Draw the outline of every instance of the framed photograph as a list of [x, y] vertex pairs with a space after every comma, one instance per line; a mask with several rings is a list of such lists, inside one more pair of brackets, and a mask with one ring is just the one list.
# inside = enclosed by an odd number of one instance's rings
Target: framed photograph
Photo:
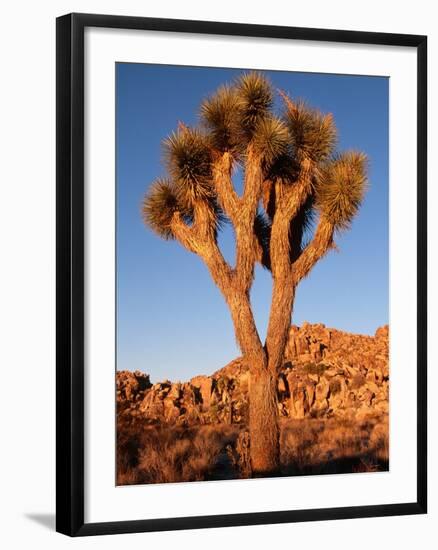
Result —
[[57, 19], [57, 531], [77, 536], [427, 513], [426, 386], [426, 106], [427, 41], [423, 36], [69, 13]]

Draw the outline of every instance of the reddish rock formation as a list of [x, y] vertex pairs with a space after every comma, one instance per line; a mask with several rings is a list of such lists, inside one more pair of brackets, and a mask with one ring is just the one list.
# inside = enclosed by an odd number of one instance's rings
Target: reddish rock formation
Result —
[[[352, 416], [363, 417], [369, 414], [388, 412], [389, 382], [389, 335], [388, 326], [378, 328], [374, 336], [356, 335], [325, 327], [325, 325], [304, 323], [301, 327], [291, 326], [284, 364], [278, 378], [279, 415], [299, 419], [307, 417]], [[196, 376], [186, 383], [166, 381], [152, 385], [148, 376], [140, 372], [119, 371], [116, 376], [118, 413], [144, 418], [147, 423], [167, 422], [187, 425], [209, 423], [245, 423], [247, 417], [248, 367], [239, 357], [211, 376]]]

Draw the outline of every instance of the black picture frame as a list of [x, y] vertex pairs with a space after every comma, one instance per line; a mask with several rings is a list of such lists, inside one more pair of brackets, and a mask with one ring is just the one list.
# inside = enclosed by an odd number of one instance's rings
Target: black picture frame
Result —
[[[427, 387], [427, 246], [426, 168], [427, 164], [427, 37], [423, 36], [214, 22], [72, 13], [58, 18], [56, 51], [57, 61], [57, 99], [56, 103], [57, 131], [57, 305], [56, 436], [57, 469], [56, 530], [70, 536], [78, 536], [248, 525], [416, 514], [424, 514], [427, 510], [427, 413], [426, 409]], [[417, 286], [417, 496], [416, 502], [395, 504], [221, 515], [91, 523], [84, 523], [84, 199], [84, 31], [85, 27], [99, 27], [255, 37], [412, 47], [417, 51]]]

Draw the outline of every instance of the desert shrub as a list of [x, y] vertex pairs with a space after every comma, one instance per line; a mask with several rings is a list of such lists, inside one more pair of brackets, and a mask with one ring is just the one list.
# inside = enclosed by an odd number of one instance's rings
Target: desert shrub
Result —
[[389, 463], [389, 422], [383, 422], [381, 423], [376, 423], [371, 432], [370, 441], [372, 445], [375, 448], [377, 459], [383, 462]]
[[240, 473], [240, 477], [245, 478], [251, 477], [250, 445], [250, 436], [248, 431], [242, 431], [237, 438], [234, 445], [230, 444], [226, 447], [227, 454], [234, 468]]
[[341, 382], [337, 379], [332, 379], [329, 386], [330, 388], [330, 392], [333, 396], [341, 391]]
[[[117, 481], [118, 485], [241, 478], [250, 477], [249, 449], [250, 443], [244, 426], [220, 424], [193, 427], [149, 425], [140, 419], [125, 414], [119, 415], [117, 438]], [[383, 414], [362, 420], [351, 418], [326, 418], [284, 419], [280, 421], [281, 475], [292, 475], [382, 471], [388, 469], [389, 459], [389, 435], [388, 415]]]
[[209, 410], [209, 414], [211, 422], [218, 422], [219, 418], [219, 414], [220, 410], [219, 405], [216, 403], [212, 405], [211, 404]]
[[138, 463], [138, 452], [141, 442], [141, 435], [145, 427], [142, 422], [127, 414], [119, 414], [117, 424], [116, 466], [117, 468], [117, 484], [122, 485], [127, 484], [138, 483], [136, 471]]
[[222, 375], [217, 379], [216, 386], [219, 393], [221, 394], [225, 391], [233, 391], [238, 385], [238, 380], [236, 379], [230, 378], [226, 375]]
[[305, 373], [315, 375], [322, 376], [326, 370], [327, 370], [328, 366], [322, 363], [309, 363], [305, 365], [304, 365], [303, 369]]
[[249, 405], [247, 401], [238, 401], [233, 404], [233, 422], [236, 416], [237, 418], [237, 422], [244, 425], [247, 425], [249, 420]]
[[160, 483], [186, 481], [195, 481], [208, 479], [209, 475], [215, 468], [218, 457], [228, 444], [232, 443], [235, 438], [235, 432], [227, 426], [214, 427], [210, 426], [202, 426], [191, 428], [164, 426], [140, 426], [137, 422], [130, 425], [119, 425], [125, 432], [118, 437], [117, 462], [117, 480], [119, 485], [146, 483]]
[[308, 427], [312, 425], [307, 421], [300, 421], [298, 422], [290, 422], [281, 430], [280, 443], [280, 459], [283, 466], [288, 470], [292, 469], [298, 471], [302, 470], [309, 462], [311, 449], [317, 440], [316, 434]]
[[286, 420], [282, 422], [280, 443], [282, 471], [284, 475], [318, 474], [331, 473], [362, 472], [383, 471], [388, 469], [389, 460], [388, 415], [383, 415], [367, 421], [358, 421], [353, 418], [349, 419], [341, 419], [337, 418], [323, 419]]

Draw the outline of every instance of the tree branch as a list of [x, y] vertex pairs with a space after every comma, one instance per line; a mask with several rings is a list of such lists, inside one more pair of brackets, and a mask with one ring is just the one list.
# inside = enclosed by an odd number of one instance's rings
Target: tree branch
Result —
[[188, 250], [199, 255], [206, 265], [216, 285], [223, 295], [229, 307], [234, 324], [237, 342], [245, 357], [256, 368], [266, 367], [266, 356], [257, 329], [252, 311], [248, 292], [242, 291], [235, 274], [224, 258], [215, 240], [209, 232], [205, 232], [205, 225], [207, 221], [201, 204], [199, 209], [195, 217], [195, 223], [191, 228], [183, 220], [179, 212], [174, 214], [171, 224], [172, 231], [179, 242]]
[[259, 201], [261, 197], [263, 180], [263, 175], [260, 157], [253, 152], [249, 146], [247, 156], [243, 195], [240, 203], [239, 214], [235, 222], [236, 240], [236, 277], [243, 290], [247, 291], [250, 287], [253, 279], [255, 262], [256, 260], [258, 244], [254, 232], [254, 225]]
[[292, 309], [295, 292], [295, 287], [289, 272], [286, 272], [283, 276], [275, 278], [273, 284], [271, 306], [265, 346], [268, 357], [268, 364], [269, 370], [273, 373], [277, 373], [282, 364], [288, 337], [292, 313]]
[[199, 245], [200, 245], [199, 240], [193, 227], [187, 225], [182, 218], [181, 213], [177, 211], [173, 215], [170, 225], [173, 234], [178, 241], [189, 251], [194, 253], [198, 253]]
[[231, 268], [224, 258], [217, 244], [206, 209], [206, 205], [199, 204], [195, 209], [195, 221], [193, 226], [188, 226], [184, 221], [179, 212], [175, 212], [171, 224], [171, 228], [176, 239], [188, 250], [200, 256], [208, 268], [212, 276], [215, 283], [223, 293], [228, 288], [232, 281], [232, 272]]
[[312, 240], [305, 248], [298, 258], [292, 265], [293, 284], [296, 286], [303, 278], [307, 276], [313, 267], [329, 250], [335, 246], [333, 240], [335, 226], [329, 221], [322, 217], [320, 220]]
[[234, 188], [231, 175], [232, 169], [232, 155], [228, 152], [221, 154], [213, 161], [212, 165], [213, 183], [215, 188], [219, 203], [225, 213], [234, 224], [238, 214], [240, 200]]
[[299, 179], [292, 185], [286, 185], [280, 180], [275, 182], [275, 211], [272, 225], [270, 255], [273, 276], [276, 277], [286, 276], [290, 271], [291, 261], [290, 249], [291, 223], [298, 214], [308, 198], [312, 191], [312, 163], [307, 160], [303, 161]]
[[268, 367], [272, 373], [276, 373], [281, 366], [288, 337], [296, 285], [293, 274], [293, 266], [290, 255], [292, 223], [312, 191], [311, 178], [312, 164], [307, 160], [303, 161], [299, 180], [293, 185], [287, 186], [280, 180], [275, 182], [274, 192], [275, 196], [275, 210], [271, 233], [270, 257], [273, 280], [272, 299], [265, 346], [268, 357]]
[[216, 242], [208, 241], [199, 254], [206, 264], [215, 283], [225, 297], [233, 280], [233, 273], [231, 268], [224, 258]]
[[212, 208], [212, 205], [202, 201], [197, 201], [193, 207], [194, 220], [193, 229], [200, 241], [200, 243], [211, 241], [216, 243], [216, 232], [217, 228], [216, 221], [216, 214]]
[[312, 192], [312, 175], [314, 168], [313, 164], [310, 160], [306, 159], [301, 162], [301, 168], [299, 177], [295, 185], [290, 188], [290, 192], [284, 195], [283, 215], [291, 221], [293, 220], [309, 196]]
[[225, 298], [230, 310], [235, 330], [236, 338], [238, 344], [245, 358], [250, 364], [251, 369], [257, 370], [266, 367], [266, 356], [256, 325], [248, 293], [242, 292], [240, 288], [230, 287], [226, 290]]
[[251, 146], [248, 146], [247, 150], [246, 165], [244, 183], [242, 206], [244, 211], [242, 214], [255, 217], [255, 215], [258, 203], [261, 197], [263, 180], [264, 181], [260, 155], [254, 152]]

